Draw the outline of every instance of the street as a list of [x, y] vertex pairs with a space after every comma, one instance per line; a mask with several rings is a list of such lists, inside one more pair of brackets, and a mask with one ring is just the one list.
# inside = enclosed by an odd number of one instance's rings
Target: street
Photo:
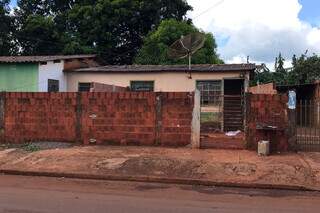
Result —
[[277, 190], [240, 189], [232, 188], [221, 188], [198, 186], [174, 185], [128, 182], [117, 182], [85, 180], [57, 178], [10, 176], [0, 175], [0, 212], [7, 213], [32, 213], [55, 212], [75, 212], [79, 213], [102, 212], [131, 212], [135, 213], [146, 212], [173, 212], [177, 213], [206, 212], [319, 212], [320, 202], [320, 193], [312, 192], [281, 191]]

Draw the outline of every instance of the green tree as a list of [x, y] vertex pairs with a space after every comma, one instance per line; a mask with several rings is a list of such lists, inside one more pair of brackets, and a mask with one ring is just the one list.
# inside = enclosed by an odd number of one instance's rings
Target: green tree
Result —
[[[144, 44], [134, 61], [137, 64], [184, 64], [188, 63], [188, 59], [183, 59], [177, 60], [169, 58], [167, 53], [171, 44], [180, 38], [181, 36], [196, 32], [200, 32], [200, 30], [198, 29], [188, 21], [179, 21], [172, 19], [162, 21], [158, 28], [150, 33], [144, 40]], [[192, 60], [192, 64], [218, 64], [223, 63], [216, 52], [217, 45], [213, 36], [211, 33], [206, 33], [206, 40], [203, 48], [193, 55]]]
[[47, 55], [58, 54], [62, 52], [63, 47], [63, 43], [60, 42], [60, 35], [57, 29], [52, 17], [46, 17], [38, 15], [29, 15], [22, 29], [18, 33], [18, 38], [20, 46], [22, 50], [22, 54], [27, 55]]
[[84, 46], [93, 48], [104, 59], [106, 63], [113, 64], [131, 64], [135, 56], [143, 43], [143, 39], [149, 32], [157, 27], [163, 19], [173, 18], [179, 20], [183, 20], [187, 11], [191, 9], [185, 0], [104, 0], [90, 1], [78, 1], [70, 11], [68, 16], [72, 34], [72, 38], [77, 38]]
[[96, 1], [80, 1], [74, 5], [68, 16], [71, 29], [73, 33], [73, 37], [77, 38], [83, 46], [94, 48], [99, 55], [109, 64], [131, 64], [135, 56], [142, 45], [143, 39], [148, 33], [159, 25], [162, 20], [172, 18], [179, 20], [183, 19], [187, 11], [191, 9], [185, 0], [98, 0]]
[[[183, 20], [188, 10], [192, 9], [185, 0], [18, 0], [18, 6], [15, 11], [17, 33], [16, 35], [20, 49], [22, 54], [48, 54], [46, 53], [56, 54], [65, 53], [63, 54], [95, 53], [99, 54], [106, 63], [113, 64], [131, 64], [134, 57], [142, 45], [143, 39], [149, 32], [157, 27], [162, 20], [169, 18], [173, 18], [179, 20]], [[50, 50], [44, 50], [42, 47], [49, 44], [50, 43]], [[44, 29], [43, 35], [38, 34]]]
[[15, 34], [16, 40], [20, 50], [20, 54], [29, 55], [62, 54], [65, 47], [71, 40], [68, 36], [69, 34], [67, 30], [68, 23], [67, 18], [68, 11], [70, 10], [73, 3], [73, 0], [17, 0], [18, 7], [16, 8], [14, 13], [15, 17], [15, 26], [17, 30]]
[[14, 53], [15, 51], [14, 44], [13, 31], [14, 30], [13, 23], [13, 19], [9, 14], [9, 9], [10, 11], [9, 4], [10, 0], [0, 0], [0, 54], [1, 56], [6, 55], [10, 55]]
[[284, 64], [285, 60], [282, 56], [280, 52], [279, 55], [276, 59], [275, 62], [275, 72], [273, 74], [273, 80], [274, 80], [276, 84], [281, 85], [287, 85], [288, 83], [288, 73], [286, 69], [284, 68]]
[[316, 80], [320, 80], [320, 56], [319, 56], [315, 54], [309, 57], [306, 56], [306, 54], [302, 54], [299, 58], [294, 61], [293, 65], [293, 69], [290, 73], [292, 81], [292, 83], [297, 84], [301, 84], [310, 83]]

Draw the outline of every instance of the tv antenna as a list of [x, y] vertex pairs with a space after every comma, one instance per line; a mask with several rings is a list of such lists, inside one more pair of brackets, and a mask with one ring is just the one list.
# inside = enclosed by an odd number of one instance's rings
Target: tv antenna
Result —
[[191, 76], [191, 69], [192, 55], [194, 55], [197, 51], [203, 47], [206, 39], [205, 34], [197, 32], [196, 33], [192, 33], [188, 35], [184, 36], [183, 36], [178, 40], [173, 43], [170, 47], [168, 52], [168, 56], [173, 59], [179, 59], [188, 58], [189, 62], [189, 66], [190, 78]]

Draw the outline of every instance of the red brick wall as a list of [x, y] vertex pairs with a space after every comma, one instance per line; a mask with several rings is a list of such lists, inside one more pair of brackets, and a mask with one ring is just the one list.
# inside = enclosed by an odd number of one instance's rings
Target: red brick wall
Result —
[[191, 127], [193, 106], [194, 106], [193, 94], [187, 93], [163, 93], [162, 98], [162, 110], [161, 108], [162, 113], [161, 138], [161, 145], [168, 146], [166, 145], [182, 146], [187, 145], [191, 137], [191, 133], [190, 129]]
[[76, 106], [76, 93], [5, 93], [4, 127], [4, 137], [6, 142], [21, 143], [31, 141], [62, 141], [71, 142], [75, 140], [75, 126], [76, 116], [75, 112]]
[[[251, 94], [247, 94], [247, 99], [246, 132], [246, 136], [247, 148], [256, 150], [258, 142], [262, 140], [267, 140], [271, 141], [271, 149], [273, 152], [280, 151], [288, 151], [289, 144], [288, 143], [289, 136], [287, 135], [288, 125], [288, 116], [287, 107], [288, 99], [287, 95], [271, 95]], [[273, 126], [278, 128], [275, 130], [271, 130], [266, 126]]]
[[2, 133], [2, 142], [20, 143], [32, 141], [44, 141], [81, 142], [88, 145], [93, 140], [98, 144], [137, 145], [183, 146], [189, 144], [191, 140], [191, 124], [193, 108], [193, 93], [175, 93], [119, 92], [117, 93], [5, 93], [4, 116], [4, 127]]

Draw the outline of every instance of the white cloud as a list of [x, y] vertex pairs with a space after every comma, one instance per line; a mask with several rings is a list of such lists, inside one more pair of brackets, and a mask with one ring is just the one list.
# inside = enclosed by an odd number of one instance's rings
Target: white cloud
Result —
[[313, 27], [309, 24], [299, 20], [298, 15], [302, 7], [297, 0], [216, 0], [187, 0], [194, 7], [194, 11], [189, 14], [191, 18], [198, 16], [202, 12], [215, 5], [217, 5], [194, 20], [195, 25], [206, 31], [211, 31], [217, 38], [229, 38], [225, 45], [219, 47], [219, 52], [226, 62], [246, 62], [248, 54], [254, 62], [263, 62], [271, 65], [280, 51], [287, 60], [287, 65], [290, 66], [290, 60], [293, 54], [299, 54], [303, 53], [308, 49], [310, 53], [320, 54], [320, 28]]

